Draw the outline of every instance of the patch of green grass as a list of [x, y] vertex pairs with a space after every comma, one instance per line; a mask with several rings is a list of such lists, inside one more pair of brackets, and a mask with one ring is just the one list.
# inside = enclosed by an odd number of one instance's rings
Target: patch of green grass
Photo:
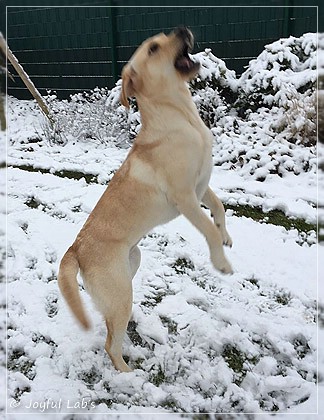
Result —
[[[7, 257], [7, 253], [5, 247], [6, 246], [0, 246], [0, 283], [4, 283], [6, 280], [5, 271], [5, 262]], [[1, 307], [6, 304], [0, 304]]]
[[12, 165], [8, 166], [10, 167], [18, 169], [29, 172], [39, 172], [43, 174], [51, 174], [62, 178], [66, 178], [78, 180], [84, 178], [85, 180], [88, 184], [93, 183], [97, 183], [98, 181], [97, 176], [92, 174], [86, 174], [82, 172], [73, 170], [64, 170], [56, 171], [52, 172], [50, 169], [40, 168], [35, 167], [30, 165]]
[[19, 386], [15, 389], [15, 393], [13, 397], [16, 401], [19, 401], [22, 395], [26, 392], [30, 392], [31, 390], [32, 389], [28, 386], [24, 386], [20, 388]]
[[134, 370], [139, 369], [143, 369], [143, 366], [142, 365], [145, 359], [141, 358], [139, 358], [137, 359], [132, 361], [131, 365]]
[[260, 292], [260, 296], [271, 298], [271, 300], [272, 300], [277, 303], [284, 306], [289, 305], [289, 304], [293, 298], [293, 296], [288, 290], [282, 289], [278, 289], [280, 290], [276, 290], [269, 292], [268, 292], [261, 290]]
[[149, 378], [149, 382], [153, 383], [155, 386], [159, 387], [162, 383], [166, 381], [166, 377], [164, 371], [163, 371], [161, 366], [159, 366], [158, 371], [151, 374]]
[[160, 317], [162, 324], [168, 328], [168, 333], [174, 335], [178, 333], [177, 326], [178, 324], [174, 321], [169, 318], [164, 316], [160, 316]]
[[192, 280], [197, 286], [203, 289], [206, 289], [207, 283], [206, 279], [194, 277], [193, 276]]
[[300, 232], [307, 232], [314, 231], [316, 232], [317, 228], [316, 224], [312, 224], [307, 222], [303, 219], [297, 218], [291, 218], [287, 217], [283, 211], [276, 209], [265, 213], [261, 207], [254, 207], [247, 205], [231, 205], [225, 204], [223, 208], [233, 210], [234, 214], [239, 217], [245, 216], [243, 217], [251, 218], [255, 221], [284, 227], [287, 230], [296, 229]]
[[81, 205], [77, 205], [73, 207], [72, 206], [71, 211], [75, 213], [82, 212], [82, 210]]
[[310, 397], [310, 395], [307, 395], [303, 397], [296, 401], [294, 404], [297, 405], [301, 404], [307, 401]]
[[175, 412], [183, 411], [179, 406], [178, 402], [171, 396], [168, 396], [165, 400], [161, 402], [160, 406], [166, 409], [169, 409]]
[[87, 384], [87, 386], [91, 389], [93, 388], [94, 384], [98, 383], [101, 379], [102, 378], [100, 373], [95, 366], [92, 366], [90, 370], [86, 371], [82, 371], [78, 376], [78, 379], [82, 380], [83, 382]]
[[248, 357], [245, 353], [240, 351], [237, 347], [231, 344], [226, 344], [223, 348], [222, 354], [221, 354], [227, 364], [234, 372], [234, 378], [233, 382], [239, 386], [245, 377], [248, 370], [247, 365], [251, 364], [255, 365], [259, 362], [259, 357], [257, 356]]
[[164, 297], [167, 296], [168, 293], [165, 291], [159, 290], [149, 295], [145, 295], [146, 300], [141, 302], [142, 307], [143, 306], [152, 308], [161, 303]]
[[29, 196], [25, 202], [25, 203], [29, 208], [34, 209], [39, 209], [40, 205], [42, 211], [48, 214], [52, 217], [59, 219], [63, 219], [66, 218], [66, 215], [59, 211], [55, 210], [53, 210], [55, 205], [51, 204], [42, 203], [40, 200], [33, 196]]
[[41, 141], [43, 140], [39, 137], [28, 137], [28, 144], [35, 144], [43, 142]]
[[138, 345], [142, 347], [144, 346], [144, 344], [143, 340], [139, 334], [136, 329], [137, 325], [138, 324], [134, 321], [129, 321], [127, 328], [127, 335], [134, 345]]
[[41, 334], [35, 333], [34, 333], [32, 337], [32, 341], [36, 343], [43, 342], [56, 349], [57, 345], [50, 337], [47, 337]]
[[302, 359], [306, 357], [306, 356], [311, 350], [307, 341], [305, 337], [301, 335], [297, 337], [296, 336], [292, 343], [297, 354], [300, 359]]
[[185, 258], [178, 258], [171, 266], [176, 272], [178, 274], [183, 274], [187, 273], [188, 270], [194, 270], [194, 264], [189, 260]]
[[[234, 205], [224, 204], [225, 209], [229, 209], [233, 210], [235, 215], [239, 217], [248, 217], [258, 222], [270, 224], [283, 227], [287, 230], [296, 229], [301, 233], [303, 232], [307, 233], [313, 231], [317, 232], [319, 242], [324, 242], [324, 234], [320, 232], [324, 230], [324, 225], [320, 224], [319, 223], [318, 230], [316, 224], [308, 223], [304, 219], [287, 217], [283, 211], [277, 209], [264, 212], [261, 207], [256, 207], [248, 205]], [[39, 168], [29, 165], [11, 165], [8, 167], [11, 167], [30, 172], [49, 173], [60, 177], [78, 180], [84, 178], [87, 183], [98, 183], [98, 179], [96, 175], [90, 174], [85, 174], [79, 171], [65, 170], [51, 172], [49, 169]], [[189, 264], [188, 268], [193, 269], [194, 267], [192, 263], [185, 259], [180, 258], [175, 262], [175, 267], [177, 274], [184, 274], [184, 270], [187, 261]], [[31, 197], [26, 203], [31, 208], [37, 208], [41, 203], [35, 197]], [[163, 239], [158, 242], [162, 248], [168, 246], [168, 241]], [[80, 209], [77, 205], [72, 211], [78, 212]], [[109, 175], [111, 175], [115, 172], [111, 171]], [[147, 236], [153, 236], [153, 233]]]
[[283, 290], [276, 293], [275, 298], [276, 302], [282, 305], [288, 305], [292, 298], [291, 294], [288, 292]]
[[33, 209], [37, 209], [41, 203], [40, 201], [33, 196], [29, 197], [25, 202], [25, 203], [28, 207]]
[[21, 225], [20, 226], [20, 227], [24, 232], [26, 235], [28, 232], [28, 223], [26, 222]]
[[258, 288], [260, 288], [259, 282], [254, 276], [250, 277], [252, 278], [244, 279], [253, 285], [254, 286]]
[[222, 352], [222, 356], [230, 368], [236, 373], [242, 373], [244, 369], [243, 367], [246, 359], [244, 353], [240, 352], [236, 347], [229, 344], [225, 345]]
[[31, 360], [28, 358], [23, 350], [19, 350], [17, 349], [8, 354], [7, 365], [8, 370], [17, 371], [15, 372], [20, 372], [28, 378], [28, 379], [33, 380], [36, 374], [35, 369], [35, 362]]
[[57, 276], [56, 272], [52, 271], [52, 274], [48, 277], [46, 279], [46, 283], [50, 283], [49, 282], [57, 280]]
[[150, 232], [146, 235], [144, 235], [143, 239], [147, 238], [154, 239], [161, 250], [163, 250], [169, 245], [169, 241], [166, 235], [164, 235], [154, 232]]
[[52, 318], [57, 315], [58, 311], [58, 307], [57, 303], [58, 301], [58, 297], [55, 295], [50, 295], [46, 297], [45, 309], [48, 317]]
[[30, 257], [28, 260], [26, 267], [31, 270], [34, 270], [36, 267], [37, 263], [37, 259], [34, 257]]
[[108, 407], [106, 408], [111, 408], [112, 404], [116, 402], [116, 401], [113, 400], [108, 398], [100, 398], [92, 400], [93, 402], [96, 406], [102, 404], [106, 405]]
[[32, 337], [32, 341], [35, 343], [43, 342], [50, 346], [51, 352], [51, 358], [54, 356], [55, 352], [55, 351], [58, 346], [50, 337], [45, 337], [44, 335], [36, 333], [34, 333]]
[[264, 411], [267, 412], [276, 412], [280, 409], [279, 408], [275, 403], [270, 402], [267, 400], [261, 400], [259, 403], [260, 408]]

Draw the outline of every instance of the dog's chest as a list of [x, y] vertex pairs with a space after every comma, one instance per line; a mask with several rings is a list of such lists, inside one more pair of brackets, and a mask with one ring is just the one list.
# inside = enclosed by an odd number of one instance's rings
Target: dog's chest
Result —
[[198, 155], [200, 158], [200, 165], [199, 176], [205, 177], [206, 175], [210, 174], [212, 166], [212, 141], [213, 139], [212, 134], [208, 128], [204, 126], [199, 132], [199, 136], [197, 136], [197, 140], [195, 140], [199, 142], [199, 151]]

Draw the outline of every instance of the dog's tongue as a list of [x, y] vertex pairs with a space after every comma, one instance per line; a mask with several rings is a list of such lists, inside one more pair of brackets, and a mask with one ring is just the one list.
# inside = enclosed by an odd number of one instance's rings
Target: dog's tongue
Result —
[[189, 57], [182, 56], [182, 57], [177, 60], [178, 61], [178, 65], [185, 68], [186, 66], [186, 68], [190, 68], [191, 66], [191, 61]]

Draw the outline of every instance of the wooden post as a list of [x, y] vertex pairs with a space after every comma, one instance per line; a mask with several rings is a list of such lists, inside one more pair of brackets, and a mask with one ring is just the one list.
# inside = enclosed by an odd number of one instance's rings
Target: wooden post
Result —
[[108, 9], [108, 15], [110, 20], [108, 29], [109, 33], [110, 40], [111, 54], [112, 67], [113, 83], [116, 83], [118, 79], [117, 52], [117, 45], [116, 38], [117, 40], [116, 21], [116, 15], [114, 7], [114, 0], [109, 0]]
[[1, 131], [5, 131], [7, 127], [6, 124], [5, 107], [5, 99], [4, 95], [0, 92], [0, 129]]
[[47, 117], [52, 124], [52, 119], [49, 112], [48, 108], [43, 98], [33, 83], [30, 79], [28, 75], [24, 70], [20, 63], [19, 63], [17, 59], [9, 48], [1, 32], [0, 33], [0, 48], [4, 54], [9, 60], [28, 89], [37, 102], [43, 112]]

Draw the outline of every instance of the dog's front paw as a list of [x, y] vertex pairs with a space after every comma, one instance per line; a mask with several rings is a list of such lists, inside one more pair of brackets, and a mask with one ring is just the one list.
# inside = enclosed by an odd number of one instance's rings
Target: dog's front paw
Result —
[[227, 231], [222, 235], [223, 237], [223, 245], [227, 246], [231, 248], [233, 244], [232, 238], [230, 236]]
[[228, 246], [230, 248], [232, 248], [233, 244], [232, 238], [229, 236], [226, 238], [224, 238], [223, 243], [223, 245]]
[[225, 225], [223, 225], [216, 223], [217, 228], [219, 229], [221, 234], [222, 240], [223, 245], [230, 247], [232, 247], [233, 243], [233, 242], [229, 234], [226, 229]]

